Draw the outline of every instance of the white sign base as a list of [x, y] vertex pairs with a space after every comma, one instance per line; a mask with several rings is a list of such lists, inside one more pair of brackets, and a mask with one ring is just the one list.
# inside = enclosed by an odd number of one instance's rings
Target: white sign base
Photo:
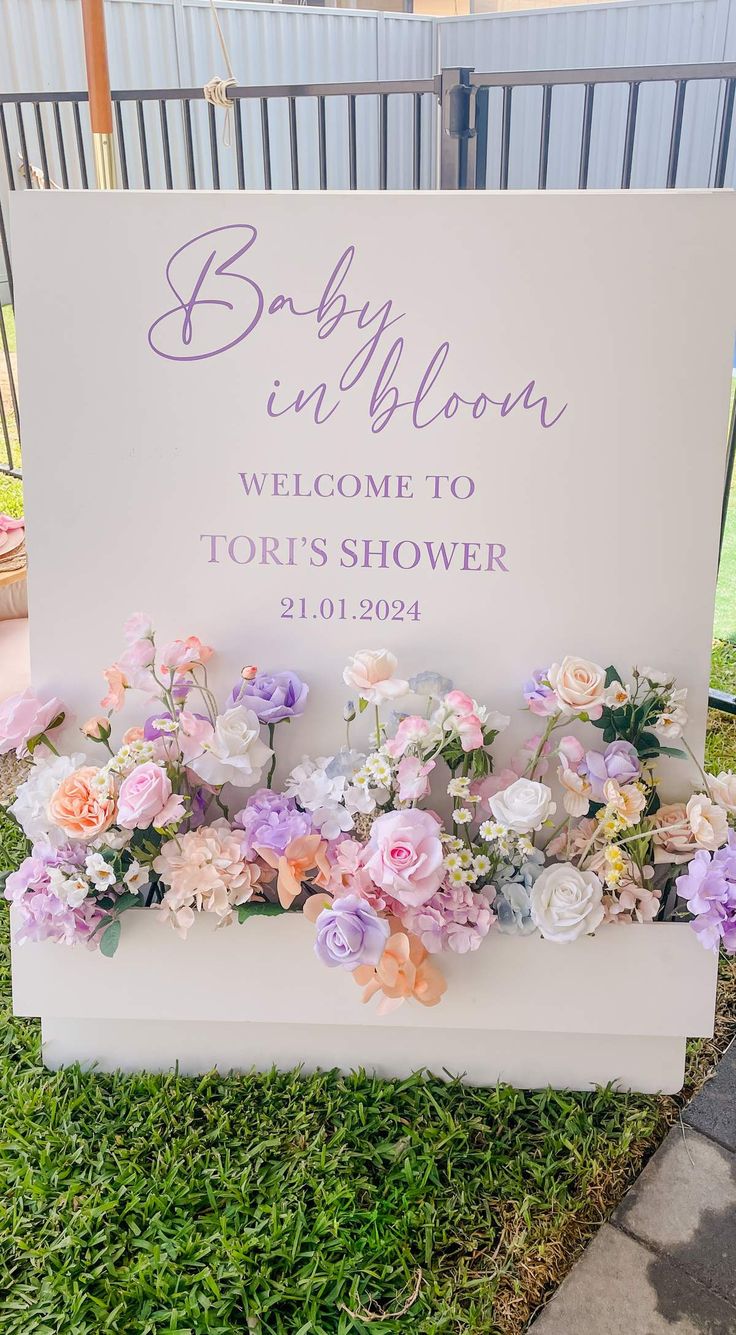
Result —
[[19, 1015], [42, 1015], [45, 1063], [53, 1069], [77, 1061], [105, 1070], [179, 1070], [187, 1074], [303, 1065], [305, 1070], [363, 1067], [383, 1077], [403, 1077], [421, 1068], [483, 1086], [504, 1080], [522, 1088], [553, 1087], [584, 1089], [614, 1080], [621, 1089], [673, 1093], [682, 1086], [686, 1037], [712, 1035], [717, 962], [685, 924], [611, 927], [563, 948], [536, 938], [491, 937], [473, 957], [443, 956], [441, 963], [449, 988], [439, 1007], [430, 1009], [410, 1004], [381, 1019], [372, 1005], [362, 1007], [357, 986], [343, 973], [328, 974], [311, 951], [314, 928], [297, 914], [278, 919], [256, 919], [220, 932], [200, 918], [184, 944], [150, 913], [128, 914], [120, 950], [114, 959], [53, 945], [30, 945], [13, 953], [14, 1010]]

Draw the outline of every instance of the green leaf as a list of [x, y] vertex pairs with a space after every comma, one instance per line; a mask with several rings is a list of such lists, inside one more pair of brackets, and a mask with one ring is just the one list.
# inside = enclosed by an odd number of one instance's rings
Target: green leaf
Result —
[[673, 758], [683, 759], [687, 759], [686, 753], [681, 749], [664, 746], [660, 746], [660, 753]]
[[115, 900], [114, 905], [117, 914], [121, 913], [133, 907], [140, 905], [141, 899], [139, 892], [126, 891]]
[[358, 708], [361, 715], [367, 708], [369, 702], [361, 697], [360, 697], [358, 701]]
[[239, 923], [245, 922], [247, 918], [254, 916], [273, 916], [280, 915], [287, 912], [280, 904], [276, 904], [269, 902], [258, 902], [254, 903], [245, 903], [237, 906], [238, 919]]
[[0, 872], [0, 894], [4, 889], [8, 878], [11, 874], [11, 871], [9, 870], [4, 872]]
[[109, 957], [114, 956], [119, 944], [121, 933], [121, 922], [116, 917], [109, 925], [102, 934], [99, 945], [100, 951], [104, 956]]
[[620, 676], [617, 669], [613, 665], [609, 665], [606, 669], [605, 678], [605, 686], [608, 687], [615, 681], [620, 681]]

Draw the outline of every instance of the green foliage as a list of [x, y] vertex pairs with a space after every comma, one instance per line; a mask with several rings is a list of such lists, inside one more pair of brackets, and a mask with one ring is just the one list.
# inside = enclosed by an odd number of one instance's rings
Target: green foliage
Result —
[[278, 903], [265, 902], [243, 903], [237, 907], [237, 915], [239, 923], [243, 923], [249, 918], [255, 916], [274, 916], [283, 914], [287, 911]]

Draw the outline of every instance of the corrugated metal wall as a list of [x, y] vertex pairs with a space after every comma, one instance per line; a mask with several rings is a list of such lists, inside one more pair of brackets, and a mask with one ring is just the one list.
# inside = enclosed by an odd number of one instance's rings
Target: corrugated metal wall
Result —
[[[731, 36], [727, 39], [733, 0], [652, 0], [648, 3], [619, 3], [458, 19], [440, 26], [440, 57], [443, 65], [472, 65], [479, 70], [520, 70], [719, 61], [736, 57], [736, 20], [731, 20]], [[645, 86], [640, 90], [632, 186], [651, 187], [665, 184], [674, 90], [672, 86]], [[596, 89], [588, 187], [613, 189], [619, 185], [626, 118], [627, 90], [623, 85]], [[704, 165], [713, 162], [718, 89], [691, 86], [687, 93], [677, 185], [705, 185]], [[577, 180], [584, 91], [578, 87], [554, 89], [548, 177], [548, 188], [575, 188]], [[509, 182], [510, 188], [533, 188], [536, 184], [540, 129], [541, 89], [518, 89], [513, 96], [512, 131]], [[498, 185], [499, 162], [500, 91], [491, 100], [492, 118], [488, 163], [488, 185]], [[733, 161], [726, 183], [734, 183]]]
[[[481, 70], [520, 70], [736, 59], [736, 0], [638, 0], [530, 12], [477, 15], [471, 18], [435, 19], [373, 12], [238, 3], [217, 3], [237, 79], [244, 84], [395, 79], [430, 76], [444, 66], [466, 64]], [[225, 72], [207, 0], [106, 0], [112, 84], [117, 88], [192, 87]], [[85, 86], [79, 0], [0, 0], [0, 88], [4, 91], [76, 90]], [[660, 186], [665, 180], [673, 88], [641, 87], [632, 185]], [[704, 184], [714, 159], [719, 92], [713, 87], [688, 88], [678, 184]], [[590, 159], [589, 187], [618, 186], [626, 113], [626, 88], [611, 86], [597, 89]], [[582, 88], [561, 88], [554, 91], [548, 179], [550, 188], [576, 186], [583, 99]], [[509, 181], [511, 188], [536, 186], [542, 91], [520, 88], [514, 92]], [[389, 104], [389, 188], [411, 187], [411, 108], [394, 97]], [[359, 187], [378, 186], [378, 111], [375, 98], [359, 98], [357, 114]], [[328, 184], [336, 188], [348, 186], [347, 106], [341, 98], [327, 108]], [[300, 186], [318, 186], [317, 107], [307, 98], [298, 109]], [[288, 187], [291, 183], [286, 103], [277, 103], [271, 110], [273, 186]], [[255, 105], [243, 111], [247, 185], [263, 186], [259, 110]], [[131, 187], [143, 185], [135, 107], [123, 110]], [[164, 186], [158, 107], [146, 108], [152, 186]], [[499, 183], [500, 93], [491, 94], [488, 186]], [[433, 98], [424, 98], [424, 187], [435, 184], [432, 140], [435, 129]], [[181, 116], [177, 107], [170, 110], [175, 186], [186, 185]], [[207, 159], [206, 110], [193, 106], [195, 142], [204, 163]], [[52, 180], [60, 172], [51, 112], [43, 111]], [[233, 151], [220, 148], [221, 186], [236, 185]], [[69, 107], [61, 109], [65, 136], [74, 143], [72, 115]], [[29, 157], [39, 162], [34, 125], [27, 124]], [[70, 185], [82, 184], [74, 153], [69, 160]], [[736, 146], [733, 142], [727, 182], [736, 185]], [[17, 129], [10, 117], [14, 154], [18, 152]], [[205, 170], [197, 183], [207, 187], [212, 181]]]

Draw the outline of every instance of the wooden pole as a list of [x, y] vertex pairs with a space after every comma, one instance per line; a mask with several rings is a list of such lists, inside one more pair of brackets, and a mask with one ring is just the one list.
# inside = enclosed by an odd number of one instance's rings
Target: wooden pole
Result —
[[89, 105], [97, 189], [114, 189], [116, 185], [116, 175], [114, 149], [112, 111], [104, 10], [104, 0], [81, 0]]

